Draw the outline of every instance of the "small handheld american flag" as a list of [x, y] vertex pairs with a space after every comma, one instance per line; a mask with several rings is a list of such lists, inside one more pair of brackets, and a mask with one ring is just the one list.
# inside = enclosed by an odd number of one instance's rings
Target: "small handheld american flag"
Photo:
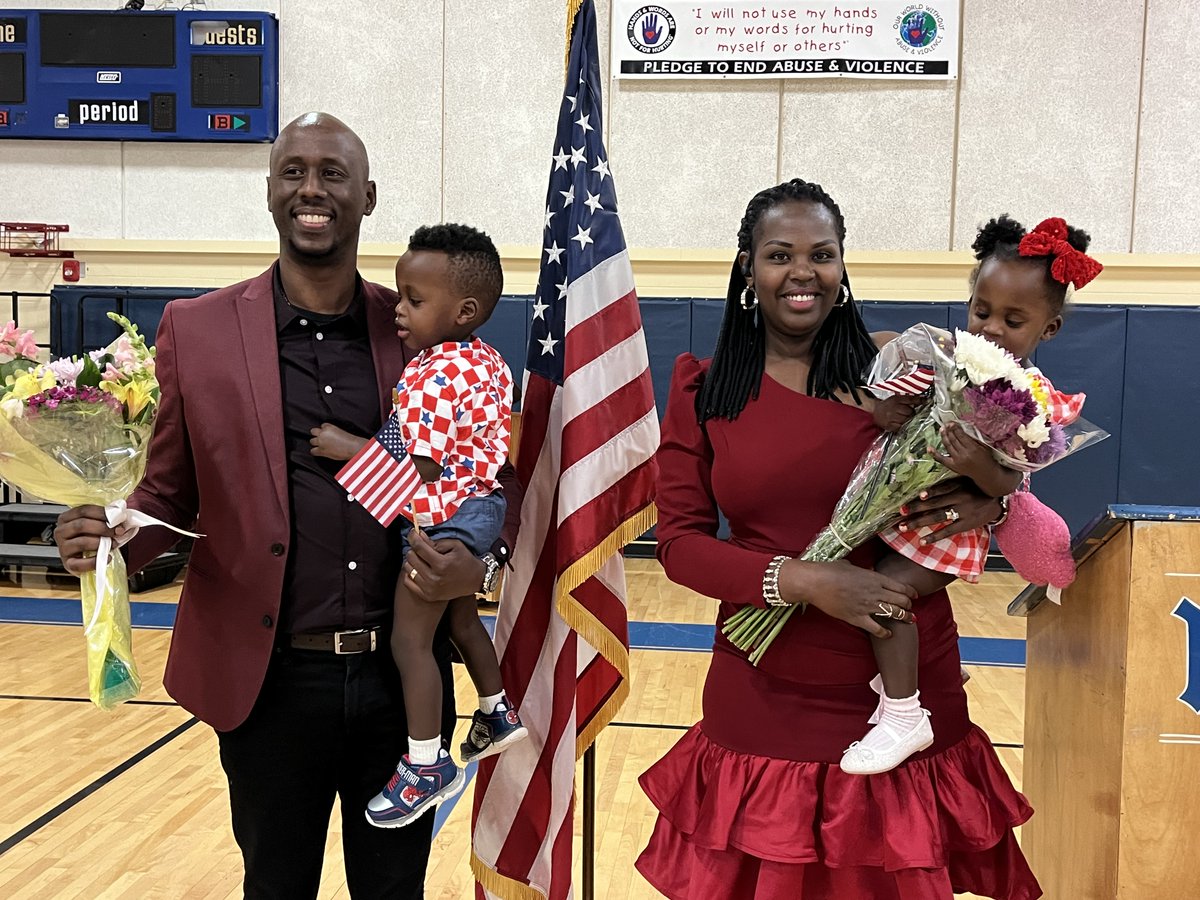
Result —
[[422, 483], [422, 478], [406, 448], [400, 425], [393, 413], [384, 425], [336, 475], [335, 479], [374, 517], [385, 527], [390, 525], [413, 498]]
[[879, 396], [880, 392], [885, 392], [890, 395], [914, 395], [922, 393], [930, 388], [934, 381], [934, 369], [930, 366], [918, 365], [910, 372], [870, 385], [872, 392]]

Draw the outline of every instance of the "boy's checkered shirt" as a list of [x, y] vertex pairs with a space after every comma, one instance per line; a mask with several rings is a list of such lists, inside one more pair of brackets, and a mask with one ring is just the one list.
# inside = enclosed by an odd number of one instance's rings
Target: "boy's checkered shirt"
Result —
[[422, 485], [406, 515], [423, 528], [441, 523], [450, 517], [467, 498], [489, 495], [500, 488], [498, 474], [509, 453], [513, 382], [508, 368], [498, 351], [476, 337], [468, 341], [443, 343], [425, 350], [408, 363], [393, 397], [396, 416], [402, 428], [410, 455], [430, 457], [443, 468], [441, 479]]

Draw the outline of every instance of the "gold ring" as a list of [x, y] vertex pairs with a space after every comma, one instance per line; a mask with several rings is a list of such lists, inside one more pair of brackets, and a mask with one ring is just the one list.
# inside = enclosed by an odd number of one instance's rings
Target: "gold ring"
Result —
[[414, 567], [410, 567], [409, 574], [410, 579], [414, 581], [417, 579], [417, 571]]
[[879, 602], [878, 605], [881, 615], [890, 618], [892, 618], [894, 608], [889, 604], [883, 602]]

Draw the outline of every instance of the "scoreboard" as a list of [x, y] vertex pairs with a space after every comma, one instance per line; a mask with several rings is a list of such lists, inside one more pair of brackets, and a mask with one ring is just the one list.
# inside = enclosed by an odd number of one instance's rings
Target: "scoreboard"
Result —
[[46, 11], [0, 9], [0, 138], [108, 140], [270, 142], [278, 133], [278, 21], [272, 13], [223, 11]]

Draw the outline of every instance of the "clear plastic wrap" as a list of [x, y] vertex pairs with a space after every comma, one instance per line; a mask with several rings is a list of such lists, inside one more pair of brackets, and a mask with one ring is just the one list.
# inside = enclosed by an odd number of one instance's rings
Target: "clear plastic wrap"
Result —
[[[62, 359], [43, 366], [30, 359], [13, 359], [0, 392], [0, 478], [23, 493], [70, 506], [93, 504], [107, 507], [130, 496], [143, 476], [159, 390], [154, 376], [153, 351], [125, 318], [109, 314], [125, 331], [110, 347], [84, 358]], [[96, 705], [108, 709], [137, 695], [141, 685], [133, 655], [128, 586], [124, 561], [118, 551], [101, 561], [101, 578], [90, 572], [81, 579], [82, 611], [88, 658], [89, 696]]]

